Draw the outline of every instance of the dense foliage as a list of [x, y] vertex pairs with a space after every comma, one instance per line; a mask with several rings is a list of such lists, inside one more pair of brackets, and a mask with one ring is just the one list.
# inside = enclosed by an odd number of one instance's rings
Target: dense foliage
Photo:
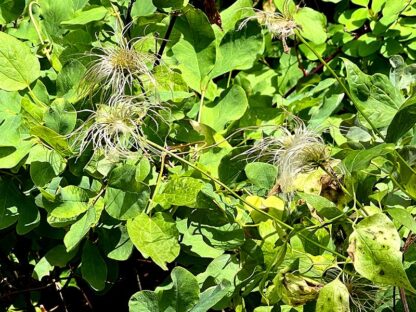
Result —
[[416, 311], [416, 205], [416, 93], [416, 28], [416, 0], [323, 0], [295, 2], [291, 0], [257, 1], [161, 0], [1, 0], [0, 11], [0, 309], [6, 311], [218, 311]]

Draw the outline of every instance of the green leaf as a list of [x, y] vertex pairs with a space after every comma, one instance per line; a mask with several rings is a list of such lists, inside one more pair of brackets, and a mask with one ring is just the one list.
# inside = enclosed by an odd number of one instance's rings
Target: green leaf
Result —
[[191, 88], [199, 92], [207, 87], [208, 81], [208, 75], [214, 67], [216, 59], [216, 54], [215, 35], [207, 17], [201, 10], [189, 7], [182, 16], [178, 18], [175, 25], [175, 29], [181, 33], [181, 38], [172, 48], [175, 58], [180, 62], [179, 67], [182, 72], [183, 78]]
[[316, 210], [319, 215], [324, 217], [328, 219], [332, 219], [341, 215], [342, 213], [336, 206], [334, 203], [324, 197], [318, 195], [299, 192], [298, 191], [298, 196], [303, 199]]
[[[17, 166], [27, 155], [30, 151], [33, 145], [33, 141], [21, 141], [20, 143], [14, 146], [0, 146], [0, 168], [5, 169], [9, 169]], [[0, 132], [2, 127], [0, 125]], [[4, 133], [1, 134], [5, 135]]]
[[278, 171], [276, 167], [270, 164], [258, 162], [254, 162], [246, 165], [245, 169], [244, 169], [247, 177], [255, 186], [269, 190], [275, 185], [275, 183]]
[[57, 89], [57, 95], [66, 99], [69, 103], [73, 103], [77, 102], [80, 98], [81, 94], [78, 90], [80, 82], [86, 70], [85, 66], [79, 61], [74, 59], [66, 63], [58, 74], [56, 81]]
[[54, 247], [47, 252], [45, 256], [40, 259], [36, 264], [32, 273], [32, 277], [40, 281], [44, 276], [48, 276], [50, 272], [54, 269], [55, 266], [61, 267], [65, 267], [70, 260], [75, 256], [76, 250], [72, 252], [67, 253], [63, 245], [59, 244]]
[[214, 248], [205, 242], [205, 238], [200, 232], [197, 226], [193, 225], [192, 223], [188, 225], [188, 219], [184, 219], [176, 222], [176, 224], [179, 231], [182, 236], [181, 244], [182, 248], [186, 250], [186, 247], [188, 247], [190, 253], [194, 253], [203, 258], [215, 258], [219, 256], [224, 253], [224, 251]]
[[[247, 109], [248, 105], [248, 101], [245, 92], [243, 88], [237, 85], [234, 85], [224, 91], [218, 99], [213, 102], [205, 104], [202, 109], [201, 116], [201, 123], [205, 124], [212, 128], [218, 132], [222, 131], [227, 124], [231, 121], [237, 120], [242, 117]], [[228, 112], [225, 115], [224, 112]]]
[[217, 57], [214, 69], [210, 74], [210, 77], [214, 78], [233, 70], [242, 70], [251, 68], [257, 58], [263, 51], [264, 46], [263, 43], [263, 38], [260, 27], [257, 23], [253, 22], [248, 24], [242, 30], [232, 30], [225, 34], [217, 48]]
[[222, 299], [228, 295], [232, 291], [232, 287], [231, 282], [227, 281], [228, 280], [223, 280], [220, 284], [208, 288], [201, 293], [200, 298], [198, 302], [189, 312], [203, 312], [207, 311], [215, 305]]
[[150, 172], [150, 165], [147, 159], [143, 158], [138, 164], [119, 164], [110, 172], [109, 177], [109, 186], [122, 190], [132, 192], [139, 192], [143, 190], [144, 186], [142, 182]]
[[48, 276], [51, 271], [52, 271], [54, 267], [49, 263], [45, 257], [42, 257], [36, 264], [34, 268], [33, 269], [32, 277], [37, 280], [40, 281], [43, 277]]
[[107, 276], [107, 266], [100, 253], [97, 247], [87, 240], [83, 248], [82, 257], [81, 272], [82, 276], [90, 285], [93, 289], [98, 291], [104, 289], [106, 284]]
[[38, 226], [40, 222], [40, 214], [38, 209], [34, 203], [32, 198], [24, 200], [24, 209], [20, 209], [19, 212], [19, 216], [18, 221], [16, 226], [16, 230], [17, 234], [22, 235], [24, 235], [30, 232], [30, 231]]
[[237, 0], [230, 6], [224, 10], [220, 13], [222, 22], [222, 28], [226, 34], [229, 31], [234, 29], [239, 26], [237, 22], [241, 21], [246, 17], [252, 16], [255, 13], [251, 10], [246, 9], [253, 7], [253, 2], [250, 0]]
[[56, 99], [50, 106], [44, 117], [45, 126], [53, 130], [61, 135], [66, 135], [72, 132], [76, 125], [77, 114], [73, 106], [69, 103], [62, 99]]
[[377, 284], [401, 287], [415, 293], [416, 291], [410, 283], [402, 265], [402, 254], [400, 250], [401, 243], [401, 239], [392, 221], [384, 214], [378, 213], [366, 218], [357, 225], [349, 239], [350, 244], [348, 250], [356, 271], [364, 277]]
[[71, 226], [69, 230], [65, 235], [64, 240], [63, 240], [67, 251], [70, 251], [74, 249], [88, 232], [91, 227], [95, 222], [96, 215], [94, 207], [90, 207], [84, 215], [83, 217], [73, 224]]
[[194, 275], [185, 269], [180, 267], [175, 267], [171, 273], [172, 283], [164, 288], [160, 291], [157, 290], [156, 292], [159, 296], [159, 306], [162, 312], [163, 311], [187, 312], [198, 302], [200, 293], [199, 289], [199, 285], [197, 280]]
[[161, 311], [159, 308], [158, 297], [156, 293], [152, 291], [147, 290], [143, 290], [135, 293], [131, 297], [128, 304], [130, 312], [157, 312]]
[[40, 76], [40, 65], [38, 59], [33, 54], [27, 45], [13, 37], [3, 32], [0, 32], [0, 42], [2, 43], [0, 46], [0, 88], [9, 91], [15, 91], [25, 89]]
[[71, 155], [71, 151], [67, 141], [63, 136], [51, 129], [44, 126], [34, 126], [30, 129], [32, 134], [38, 137], [45, 142], [50, 146], [56, 151], [63, 156], [67, 156]]
[[67, 252], [65, 248], [66, 247], [61, 244], [58, 245], [54, 247], [46, 253], [45, 257], [47, 260], [52, 266], [65, 267], [70, 260], [75, 256], [76, 252], [76, 251], [71, 252]]
[[343, 161], [346, 169], [350, 172], [357, 172], [367, 168], [373, 159], [379, 156], [384, 156], [388, 154], [393, 152], [395, 146], [391, 144], [380, 144], [374, 147], [364, 150], [357, 150], [349, 152]]
[[198, 193], [202, 190], [203, 186], [203, 182], [197, 179], [189, 177], [182, 177], [173, 179], [168, 182], [163, 189], [160, 194], [157, 194], [154, 199], [156, 203], [158, 203], [164, 207], [168, 208], [172, 205], [194, 207], [195, 205]]
[[234, 286], [236, 281], [236, 274], [240, 271], [239, 262], [235, 256], [236, 255], [224, 254], [215, 259], [210, 263], [208, 265], [205, 271], [197, 276], [198, 281], [201, 285], [206, 281], [212, 279], [218, 284], [225, 280], [230, 282], [231, 285]]
[[133, 18], [138, 17], [144, 16], [148, 16], [152, 14], [156, 11], [157, 8], [153, 5], [152, 0], [143, 0], [134, 2], [131, 12], [131, 15]]
[[[157, 312], [161, 311], [184, 312], [191, 311], [191, 309], [199, 299], [199, 285], [195, 276], [185, 269], [180, 267], [175, 267], [171, 273], [172, 282], [165, 286], [157, 288], [155, 292], [146, 290], [135, 293], [129, 300], [129, 311], [133, 312]], [[214, 300], [217, 297], [213, 296]]]
[[150, 190], [146, 185], [141, 185], [141, 189], [136, 192], [125, 191], [111, 187], [108, 187], [104, 197], [105, 209], [109, 215], [116, 219], [125, 220], [136, 217], [138, 215], [145, 209], [149, 200], [150, 194], [149, 196]]
[[88, 209], [88, 203], [87, 203], [89, 199], [87, 191], [83, 189], [73, 185], [69, 185], [61, 189], [60, 200], [58, 204], [56, 204], [56, 208], [53, 209], [50, 214], [52, 217], [64, 219], [74, 218], [84, 212]]
[[99, 236], [100, 242], [99, 242], [108, 258], [113, 260], [122, 261], [127, 260], [130, 256], [133, 250], [133, 244], [130, 239], [128, 235], [127, 228], [121, 225], [111, 229], [105, 229], [100, 232]]
[[180, 248], [178, 241], [179, 235], [178, 231], [172, 218], [168, 214], [162, 213], [156, 213], [154, 216], [150, 217], [143, 213], [134, 218], [127, 221], [127, 230], [131, 240], [137, 249], [142, 253], [144, 257], [151, 257], [153, 261], [163, 269], [168, 270], [166, 264], [173, 261], [179, 254]]
[[302, 36], [316, 44], [321, 44], [325, 42], [327, 38], [326, 27], [326, 23], [327, 23], [325, 15], [319, 12], [307, 7], [302, 7], [294, 16], [296, 22], [301, 28], [301, 32]]
[[6, 228], [13, 224], [17, 221], [19, 214], [19, 210], [24, 208], [24, 203], [23, 199], [21, 195], [19, 196], [20, 192], [15, 185], [8, 180], [0, 180], [0, 229]]
[[402, 208], [390, 208], [386, 210], [386, 211], [393, 219], [406, 227], [414, 233], [416, 233], [416, 222], [414, 218], [410, 212]]
[[346, 67], [347, 75], [347, 80], [352, 97], [357, 104], [359, 109], [364, 113], [377, 128], [388, 126], [401, 105], [403, 101], [402, 97], [399, 91], [392, 85], [387, 76], [377, 73], [370, 76], [363, 73], [357, 65], [346, 59], [343, 60]]
[[75, 14], [74, 18], [67, 20], [61, 22], [61, 25], [66, 25], [70, 26], [75, 25], [85, 25], [91, 22], [95, 21], [99, 21], [105, 18], [108, 12], [106, 8], [102, 6], [98, 6], [100, 7], [93, 8], [85, 11], [77, 12]]
[[352, 3], [362, 6], [367, 7], [369, 3], [370, 0], [351, 0]]
[[62, 40], [62, 37], [61, 37], [66, 30], [61, 26], [61, 22], [68, 20], [72, 18], [74, 14], [74, 4], [72, 0], [62, 0], [58, 1], [54, 0], [39, 0], [40, 13], [43, 18], [42, 24], [47, 34], [54, 40], [58, 41], [58, 42]]
[[177, 10], [179, 10], [183, 8], [188, 5], [189, 0], [153, 0], [153, 3], [156, 7], [164, 9]]
[[198, 227], [198, 231], [204, 236], [204, 240], [210, 245], [215, 248], [219, 249], [228, 250], [232, 250], [244, 244], [244, 231], [238, 223], [228, 223], [221, 226], [216, 226], [202, 225]]
[[331, 282], [325, 285], [319, 292], [318, 299], [316, 305], [316, 310], [323, 312], [350, 312], [349, 301], [349, 292], [346, 286], [337, 278]]
[[21, 110], [20, 100], [22, 99], [17, 93], [1, 91], [0, 96], [0, 133], [2, 134], [0, 137], [0, 168], [8, 169], [18, 166], [27, 155], [32, 147], [33, 143], [22, 124], [23, 119], [21, 115], [19, 114]]
[[9, 0], [2, 0], [0, 3], [0, 24], [7, 24], [17, 19], [22, 14], [25, 7], [25, 2], [23, 1]]
[[338, 19], [339, 23], [345, 25], [345, 29], [348, 31], [353, 31], [362, 27], [368, 18], [370, 18], [369, 12], [367, 8], [359, 8], [355, 10], [346, 10], [340, 15]]
[[64, 159], [56, 152], [47, 148], [44, 145], [38, 144], [31, 149], [28, 159], [25, 163], [30, 164], [30, 174], [32, 179], [36, 186], [42, 187], [49, 183], [53, 178], [57, 176], [64, 171], [65, 165]]
[[396, 142], [408, 131], [415, 125], [416, 121], [416, 94], [405, 101], [405, 102], [396, 113], [387, 129], [386, 142], [392, 142], [392, 143]]

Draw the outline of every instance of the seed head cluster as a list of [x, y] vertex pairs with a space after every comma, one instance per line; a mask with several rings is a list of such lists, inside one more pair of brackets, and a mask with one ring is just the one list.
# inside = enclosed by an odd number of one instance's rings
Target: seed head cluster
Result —
[[99, 98], [98, 104], [94, 104], [92, 110], [87, 110], [90, 114], [87, 120], [70, 136], [74, 136], [73, 145], [78, 149], [80, 155], [90, 144], [95, 152], [102, 152], [105, 157], [116, 159], [127, 157], [133, 152], [140, 151], [145, 154], [152, 150], [146, 142], [146, 136], [143, 130], [144, 121], [149, 118], [157, 123], [156, 117], [160, 117], [159, 111], [167, 109], [159, 102], [156, 94], [151, 94], [154, 90], [144, 90], [144, 86], [155, 86], [156, 82], [152, 70], [156, 58], [155, 54], [148, 52], [142, 52], [141, 46], [146, 38], [136, 39], [129, 42], [124, 38], [125, 30], [115, 35], [117, 44], [98, 48], [88, 55], [94, 59], [89, 65], [82, 81], [81, 91], [83, 95], [89, 94], [95, 96], [98, 92]]

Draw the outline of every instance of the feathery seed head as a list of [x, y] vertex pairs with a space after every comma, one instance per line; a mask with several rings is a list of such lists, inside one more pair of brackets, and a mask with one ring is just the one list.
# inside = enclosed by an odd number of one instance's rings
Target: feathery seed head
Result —
[[162, 105], [160, 104], [154, 105], [145, 98], [129, 96], [112, 97], [107, 104], [100, 104], [92, 113], [83, 125], [71, 135], [75, 135], [74, 145], [79, 145], [79, 151], [80, 155], [91, 143], [94, 151], [103, 151], [106, 157], [127, 157], [134, 151], [140, 150], [145, 153], [153, 152], [146, 142], [146, 137], [142, 130], [142, 126], [145, 118], [150, 115], [158, 112], [154, 109]]
[[247, 25], [248, 21], [255, 19], [268, 30], [273, 38], [277, 38], [282, 41], [284, 52], [287, 53], [289, 52], [289, 47], [287, 46], [286, 39], [290, 36], [295, 34], [295, 30], [300, 29], [300, 26], [298, 25], [290, 14], [283, 14], [276, 12], [271, 12], [255, 9], [255, 15], [248, 17], [240, 24], [238, 29], [240, 30]]
[[283, 191], [287, 193], [291, 191], [291, 188], [298, 174], [309, 172], [321, 166], [330, 160], [329, 152], [327, 147], [320, 136], [307, 128], [303, 123], [299, 121], [297, 126], [292, 132], [284, 127], [278, 128], [282, 131], [280, 136], [265, 138], [244, 153], [252, 156], [253, 154], [255, 159], [264, 159], [272, 163], [278, 167], [279, 171], [278, 181]]
[[135, 48], [141, 45], [146, 38], [142, 38], [128, 43], [120, 39], [115, 46], [95, 48], [95, 52], [92, 52], [88, 55], [94, 58], [85, 74], [82, 82], [83, 86], [81, 91], [84, 93], [92, 93], [101, 89], [105, 93], [120, 95], [124, 93], [127, 88], [131, 94], [136, 80], [155, 85], [155, 79], [152, 72], [152, 67], [156, 58], [154, 54], [147, 52], [139, 51]]

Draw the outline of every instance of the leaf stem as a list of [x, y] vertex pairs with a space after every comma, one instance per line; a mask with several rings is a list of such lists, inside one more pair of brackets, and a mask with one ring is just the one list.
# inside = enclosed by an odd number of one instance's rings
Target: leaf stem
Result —
[[[30, 18], [40, 41], [42, 45], [45, 45], [45, 41], [43, 39], [40, 28], [36, 21], [35, 16], [34, 18], [32, 7], [33, 9], [33, 5], [38, 5], [36, 6], [40, 7], [40, 4], [36, 1], [32, 1], [29, 5], [28, 9]], [[45, 55], [49, 61], [50, 63], [51, 61], [50, 49], [45, 47]]]
[[206, 88], [205, 88], [201, 90], [201, 97], [199, 105], [198, 117], [197, 120], [199, 124], [201, 121], [202, 116], [202, 112], [204, 101], [205, 96]]
[[[149, 140], [146, 140], [146, 143], [162, 152], [163, 152], [196, 170], [209, 179], [226, 190], [235, 197], [242, 203], [273, 220], [279, 225], [291, 231], [295, 231], [295, 229], [291, 226], [261, 209], [260, 209], [248, 202], [229, 187], [225, 184], [216, 178], [210, 175], [209, 173], [169, 150]], [[345, 260], [348, 258], [339, 253], [313, 240], [306, 235], [304, 235], [297, 231], [298, 235], [307, 241]]]
[[157, 194], [158, 194], [163, 175], [165, 163], [166, 153], [162, 153], [161, 158], [161, 162], [160, 169], [156, 183], [156, 185], [151, 199], [145, 211], [147, 215], [153, 208], [154, 206], [154, 199]]

